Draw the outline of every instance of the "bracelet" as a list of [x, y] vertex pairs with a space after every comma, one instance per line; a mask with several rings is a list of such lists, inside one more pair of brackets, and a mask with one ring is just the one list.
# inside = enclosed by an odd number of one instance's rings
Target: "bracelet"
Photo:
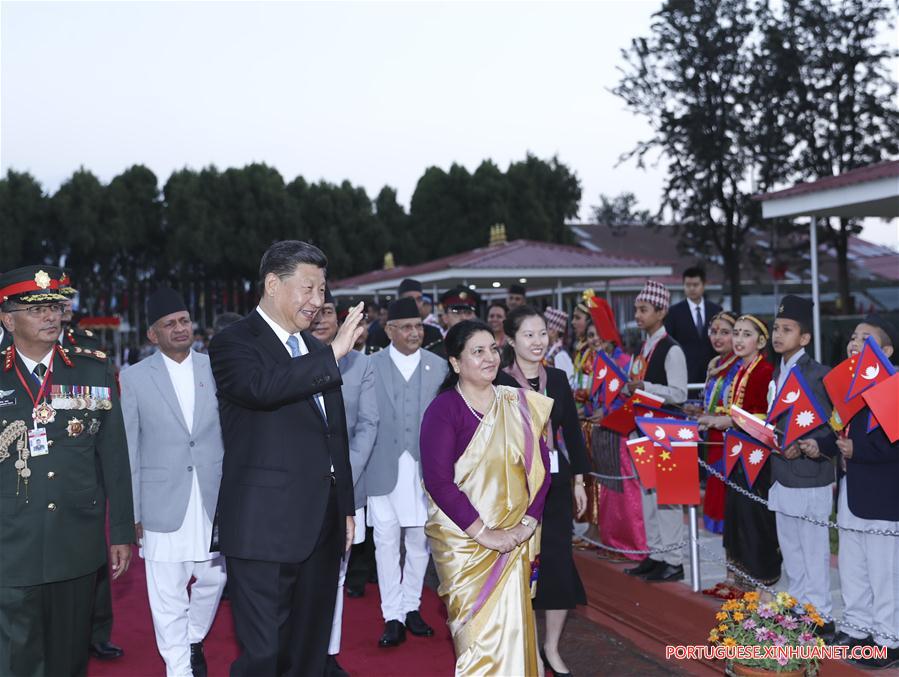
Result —
[[481, 535], [487, 528], [487, 527], [486, 523], [482, 523], [482, 526], [480, 530], [473, 536], [473, 540], [477, 541], [477, 540]]

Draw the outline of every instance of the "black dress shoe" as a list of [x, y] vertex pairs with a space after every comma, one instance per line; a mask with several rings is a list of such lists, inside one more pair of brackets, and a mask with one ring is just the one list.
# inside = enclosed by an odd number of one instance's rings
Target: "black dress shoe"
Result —
[[666, 582], [682, 580], [684, 577], [684, 572], [683, 565], [672, 565], [663, 563], [661, 567], [659, 567], [644, 577], [644, 580], [655, 582]]
[[884, 658], [867, 658], [850, 660], [854, 665], [875, 670], [890, 668], [899, 665], [899, 648], [887, 648], [886, 655]]
[[643, 576], [649, 573], [660, 565], [664, 564], [664, 562], [660, 562], [649, 557], [646, 557], [636, 566], [624, 570], [626, 574], [634, 576]]
[[384, 648], [395, 647], [406, 640], [406, 628], [399, 620], [390, 620], [385, 625], [385, 629], [378, 643], [379, 647]]
[[834, 636], [831, 643], [836, 646], [845, 646], [849, 647], [862, 646], [869, 646], [873, 645], [873, 638], [869, 635], [862, 639], [855, 638], [842, 631], [838, 631]]
[[353, 598], [359, 598], [363, 597], [365, 593], [365, 589], [364, 585], [346, 585], [346, 593], [348, 597]]
[[572, 677], [572, 673], [568, 672], [563, 673], [555, 670], [550, 663], [547, 658], [543, 646], [540, 649], [540, 656], [546, 671], [551, 671], [555, 677]]
[[89, 649], [90, 655], [101, 660], [108, 660], [118, 658], [124, 654], [123, 649], [107, 641], [108, 642], [95, 642], [90, 644]]
[[836, 630], [834, 621], [830, 621], [821, 626], [815, 626], [812, 631], [815, 636], [822, 638], [828, 646], [833, 643], [834, 637]]
[[335, 655], [328, 654], [326, 661], [325, 672], [325, 677], [349, 677], [349, 674], [338, 663]]
[[203, 649], [203, 643], [201, 642], [190, 644], [190, 661], [192, 672], [194, 677], [207, 677], [207, 665]]
[[433, 636], [434, 633], [432, 628], [428, 624], [424, 622], [418, 610], [406, 613], [405, 624], [406, 629], [415, 636], [426, 637]]

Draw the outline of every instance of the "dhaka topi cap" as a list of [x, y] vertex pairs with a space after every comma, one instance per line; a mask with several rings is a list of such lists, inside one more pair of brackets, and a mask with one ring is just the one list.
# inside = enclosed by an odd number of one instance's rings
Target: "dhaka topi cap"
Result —
[[776, 319], [787, 319], [796, 321], [810, 333], [813, 323], [813, 311], [814, 303], [810, 300], [793, 294], [782, 297], [777, 313]]
[[410, 278], [405, 278], [400, 284], [397, 292], [400, 296], [408, 292], [416, 292], [421, 293], [423, 290], [422, 284], [417, 280]]
[[648, 278], [643, 288], [636, 298], [636, 302], [646, 302], [658, 308], [668, 309], [670, 305], [670, 292], [664, 284]]
[[417, 304], [413, 298], [405, 297], [391, 302], [388, 308], [388, 321], [407, 319], [420, 319], [420, 315]]
[[563, 334], [567, 328], [568, 316], [564, 311], [556, 309], [552, 307], [547, 307], [544, 312], [544, 318], [546, 321], [548, 328]]
[[59, 291], [59, 282], [62, 272], [58, 267], [45, 265], [33, 265], [18, 268], [7, 272], [0, 275], [0, 302], [9, 300], [20, 304], [35, 305], [53, 303], [67, 300], [66, 296]]
[[188, 310], [181, 294], [169, 287], [158, 287], [147, 300], [147, 322], [150, 326], [154, 324], [161, 318], [167, 315], [174, 313]]
[[526, 296], [526, 289], [523, 285], [519, 284], [511, 284], [508, 289], [508, 293], [517, 295]]

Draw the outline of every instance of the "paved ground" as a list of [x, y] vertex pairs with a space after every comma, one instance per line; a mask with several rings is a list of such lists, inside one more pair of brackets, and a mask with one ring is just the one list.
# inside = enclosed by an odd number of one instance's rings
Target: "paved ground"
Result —
[[[569, 669], [575, 677], [583, 677], [593, 675], [613, 675], [617, 677], [648, 677], [689, 674], [677, 670], [674, 666], [648, 656], [627, 640], [595, 624], [576, 613], [571, 613], [561, 640], [560, 652], [565, 659]], [[542, 613], [538, 618], [540, 637], [543, 633]], [[547, 671], [547, 677], [553, 673]]]

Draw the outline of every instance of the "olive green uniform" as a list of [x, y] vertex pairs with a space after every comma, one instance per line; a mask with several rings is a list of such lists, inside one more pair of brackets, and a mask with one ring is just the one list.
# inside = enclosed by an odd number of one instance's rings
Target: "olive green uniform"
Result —
[[[82, 675], [86, 673], [96, 572], [107, 559], [105, 532], [106, 500], [109, 504], [109, 531], [111, 544], [128, 544], [135, 540], [130, 469], [125, 434], [114, 371], [104, 353], [76, 347], [64, 349], [67, 359], [54, 352], [52, 383], [64, 392], [54, 394], [55, 419], [45, 425], [50, 453], [26, 460], [31, 472], [27, 486], [14, 465], [19, 458], [16, 440], [6, 446], [9, 457], [0, 462], [0, 674], [20, 677]], [[39, 388], [20, 358], [9, 360], [9, 348], [0, 355], [0, 443], [5, 430], [15, 431], [18, 420], [33, 429], [32, 400], [16, 372], [16, 365], [34, 397]], [[76, 399], [74, 386], [104, 388], [90, 400]], [[100, 397], [109, 398], [109, 408], [96, 405]]]

